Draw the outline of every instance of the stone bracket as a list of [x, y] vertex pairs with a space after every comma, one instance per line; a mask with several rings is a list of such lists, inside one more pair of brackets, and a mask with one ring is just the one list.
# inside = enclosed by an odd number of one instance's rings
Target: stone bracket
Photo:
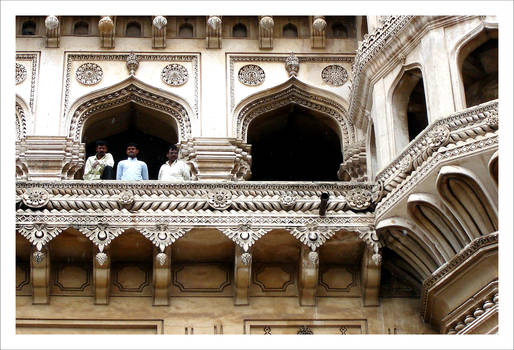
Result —
[[169, 289], [171, 282], [171, 246], [169, 246], [162, 252], [156, 247], [154, 247], [153, 270], [153, 306], [165, 306], [169, 305]]
[[363, 306], [379, 306], [379, 295], [381, 276], [381, 264], [375, 264], [372, 257], [374, 253], [371, 249], [364, 249], [362, 260], [361, 282], [362, 290], [362, 302]]
[[50, 257], [48, 248], [38, 250], [33, 246], [31, 261], [31, 273], [32, 296], [33, 304], [49, 304], [49, 292], [50, 270]]
[[251, 276], [252, 257], [251, 257], [250, 253], [246, 253], [240, 246], [236, 246], [235, 253], [234, 280], [234, 305], [249, 305], [248, 295], [248, 291], [250, 286]]
[[302, 245], [300, 254], [299, 269], [299, 281], [298, 285], [299, 293], [299, 302], [301, 306], [316, 306], [316, 293], [318, 282], [319, 264], [317, 252], [311, 251], [309, 247]]
[[110, 287], [110, 269], [111, 261], [109, 252], [107, 247], [106, 247], [94, 257], [93, 268], [93, 277], [95, 289], [95, 304], [105, 304], [105, 305], [109, 303]]

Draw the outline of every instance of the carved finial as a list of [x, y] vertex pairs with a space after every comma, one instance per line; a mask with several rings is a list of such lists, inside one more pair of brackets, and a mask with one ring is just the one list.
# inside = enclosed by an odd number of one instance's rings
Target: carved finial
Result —
[[260, 23], [261, 28], [268, 30], [272, 29], [274, 26], [274, 21], [272, 17], [273, 16], [263, 16], [260, 20], [259, 25]]
[[133, 76], [137, 70], [139, 65], [139, 62], [137, 56], [132, 52], [128, 55], [126, 64], [130, 75]]
[[312, 25], [314, 29], [320, 32], [321, 32], [326, 29], [327, 23], [325, 19], [324, 16], [315, 16]]
[[246, 253], [241, 254], [241, 261], [245, 267], [251, 264], [252, 259], [252, 255], [250, 253], [244, 252]]
[[285, 67], [289, 75], [289, 77], [296, 77], [298, 73], [299, 69], [299, 60], [297, 56], [292, 52], [291, 52], [289, 56], [286, 58]]
[[164, 16], [158, 15], [153, 20], [153, 26], [154, 26], [159, 30], [160, 30], [167, 25], [167, 20]]
[[156, 258], [157, 260], [162, 267], [166, 262], [167, 258], [167, 255], [164, 253], [162, 252], [158, 254], [157, 253]]
[[111, 33], [114, 27], [114, 23], [111, 17], [107, 16], [103, 16], [99, 21], [98, 26], [101, 33], [106, 35]]
[[212, 28], [212, 30], [216, 31], [221, 24], [222, 22], [221, 18], [218, 16], [209, 16], [209, 17], [207, 21], [208, 25]]
[[45, 22], [45, 26], [48, 30], [52, 30], [58, 27], [59, 25], [59, 21], [57, 17], [53, 15], [50, 15], [46, 17]]

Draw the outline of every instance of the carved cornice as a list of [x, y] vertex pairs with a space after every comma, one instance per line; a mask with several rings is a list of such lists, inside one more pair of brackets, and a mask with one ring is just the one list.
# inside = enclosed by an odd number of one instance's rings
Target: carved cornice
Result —
[[378, 218], [428, 174], [434, 167], [443, 162], [466, 155], [470, 155], [482, 152], [497, 147], [498, 109], [498, 101], [495, 100], [454, 114], [450, 116], [436, 121], [419, 134], [399, 156], [387, 167], [377, 175], [376, 179], [383, 183], [385, 196], [377, 206], [376, 214]]
[[450, 261], [438, 268], [434, 274], [423, 282], [422, 303], [421, 314], [424, 318], [427, 314], [429, 294], [434, 286], [446, 278], [460, 267], [471, 257], [477, 252], [482, 249], [489, 246], [498, 244], [498, 232], [496, 232], [485, 236], [479, 237], [474, 240], [465, 248], [453, 257]]
[[34, 113], [35, 109], [35, 91], [36, 93], [38, 75], [39, 67], [40, 52], [17, 52], [16, 57], [16, 61], [30, 61], [32, 69], [31, 71], [30, 94], [29, 106], [32, 113]]
[[[195, 116], [197, 119], [199, 116], [199, 63], [199, 54], [160, 54], [138, 53], [136, 52], [137, 59], [139, 63], [147, 61], [148, 62], [154, 61], [165, 62], [191, 62], [193, 70], [192, 79], [194, 83], [194, 103], [192, 108]], [[111, 54], [95, 53], [69, 53], [66, 57], [66, 69], [64, 95], [64, 107], [62, 113], [64, 117], [69, 112], [70, 102], [70, 98], [72, 71], [72, 61], [121, 61], [126, 62], [130, 54], [131, 53], [119, 53]]]
[[[319, 210], [321, 194], [325, 192], [329, 194], [327, 213], [335, 213], [349, 211], [369, 211], [374, 202], [376, 187], [369, 183], [314, 183], [300, 184], [272, 182], [245, 183], [241, 182], [221, 183], [216, 182], [168, 183], [156, 181], [134, 182], [108, 181], [88, 181], [73, 180], [64, 182], [50, 182], [18, 181], [16, 190], [19, 197], [35, 189], [48, 194], [47, 201], [40, 208], [60, 211], [75, 210], [112, 211], [126, 209], [132, 212], [160, 212], [176, 210], [200, 211], [205, 210], [270, 213], [287, 211], [299, 213], [315, 213]], [[221, 198], [226, 201], [225, 206], [212, 198], [215, 191], [225, 191], [226, 195]]]

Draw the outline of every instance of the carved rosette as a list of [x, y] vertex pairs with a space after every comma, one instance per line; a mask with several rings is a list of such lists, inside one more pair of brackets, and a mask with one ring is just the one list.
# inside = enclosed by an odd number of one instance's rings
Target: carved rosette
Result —
[[296, 203], [296, 197], [290, 194], [284, 194], [280, 196], [279, 201], [282, 207], [287, 210], [287, 209], [291, 209]]
[[448, 143], [450, 135], [450, 131], [447, 125], [440, 125], [431, 130], [428, 134], [428, 146], [433, 150], [435, 150], [442, 146], [444, 146]]
[[231, 192], [225, 189], [216, 189], [214, 190], [209, 192], [208, 197], [208, 203], [212, 209], [219, 210], [224, 210], [230, 207], [232, 203], [232, 196]]
[[264, 30], [271, 30], [274, 26], [274, 21], [272, 17], [270, 16], [263, 16], [260, 21], [259, 24]]
[[296, 57], [292, 51], [289, 56], [286, 58], [285, 65], [286, 70], [288, 73], [289, 77], [295, 77], [298, 75], [299, 69], [299, 60], [297, 56]]
[[251, 64], [241, 67], [238, 73], [238, 78], [241, 83], [248, 86], [257, 86], [263, 83], [265, 78], [265, 73], [263, 69], [257, 65]]
[[161, 253], [163, 252], [166, 247], [170, 245], [185, 234], [189, 229], [180, 227], [171, 227], [166, 224], [156, 224], [154, 227], [141, 229], [141, 233], [153, 243], [156, 247], [160, 249]]
[[132, 192], [133, 191], [126, 190], [128, 191], [123, 191], [119, 194], [117, 199], [118, 203], [122, 206], [127, 207], [133, 204], [134, 202], [134, 196]]
[[329, 65], [322, 70], [321, 75], [323, 81], [330, 85], [337, 86], [341, 86], [347, 82], [348, 78], [348, 74], [345, 68], [339, 65]]
[[139, 66], [139, 60], [137, 56], [137, 55], [132, 52], [127, 56], [127, 58], [126, 65], [130, 75], [132, 76], [135, 75], [136, 72]]
[[485, 123], [489, 125], [492, 129], [497, 130], [499, 126], [498, 113], [498, 111], [496, 110], [491, 110], [493, 111], [488, 111], [483, 114], [486, 116], [485, 121]]
[[81, 65], [77, 68], [76, 73], [76, 78], [81, 84], [88, 85], [94, 85], [98, 83], [102, 80], [103, 76], [103, 72], [102, 68], [98, 65], [94, 63], [89, 62]]
[[413, 164], [411, 155], [409, 154], [407, 154], [400, 160], [399, 165], [399, 169], [401, 173], [405, 173], [409, 172], [412, 168]]
[[16, 73], [15, 78], [16, 84], [20, 84], [21, 83], [26, 79], [27, 75], [27, 70], [23, 64], [16, 63]]
[[34, 245], [39, 252], [49, 241], [55, 237], [61, 232], [61, 228], [51, 226], [44, 223], [36, 223], [29, 225], [24, 225], [18, 228], [18, 232], [27, 239], [28, 239], [30, 243]]
[[112, 240], [118, 236], [123, 232], [123, 228], [111, 227], [107, 224], [100, 223], [90, 226], [80, 227], [79, 229], [99, 248], [100, 252], [103, 252], [104, 248], [110, 244]]
[[377, 180], [373, 186], [371, 193], [372, 193], [372, 200], [374, 203], [378, 203], [382, 197], [384, 192], [383, 180]]
[[365, 189], [361, 188], [355, 188], [350, 190], [346, 193], [346, 197], [349, 207], [355, 210], [364, 210], [368, 208], [371, 204], [372, 198], [371, 192]]
[[188, 80], [188, 74], [187, 70], [183, 65], [177, 64], [169, 64], [162, 69], [161, 75], [161, 79], [167, 84], [173, 86], [180, 86], [185, 84]]
[[249, 253], [246, 252], [241, 254], [241, 261], [244, 266], [247, 266], [251, 264], [252, 260], [252, 255]]
[[47, 205], [49, 201], [49, 193], [45, 189], [39, 188], [32, 188], [25, 191], [22, 196], [22, 200], [25, 205], [31, 208], [39, 208], [43, 207]]
[[99, 265], [99, 266], [103, 266], [107, 260], [107, 254], [103, 252], [98, 252], [95, 257]]

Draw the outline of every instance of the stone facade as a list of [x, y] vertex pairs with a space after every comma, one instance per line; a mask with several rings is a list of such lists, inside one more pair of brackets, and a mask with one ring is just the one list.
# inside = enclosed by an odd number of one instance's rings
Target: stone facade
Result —
[[[16, 327], [18, 333], [290, 334], [487, 334], [498, 333], [498, 134], [497, 19], [493, 16], [170, 16], [19, 16], [16, 20]], [[82, 169], [96, 139], [109, 139], [117, 163], [124, 157], [122, 146], [129, 136], [141, 141], [142, 157], [150, 166], [150, 181], [82, 181]], [[153, 172], [170, 144], [179, 144], [181, 156], [191, 168], [192, 180], [184, 183], [159, 182]], [[313, 157], [300, 158], [313, 147]]]

